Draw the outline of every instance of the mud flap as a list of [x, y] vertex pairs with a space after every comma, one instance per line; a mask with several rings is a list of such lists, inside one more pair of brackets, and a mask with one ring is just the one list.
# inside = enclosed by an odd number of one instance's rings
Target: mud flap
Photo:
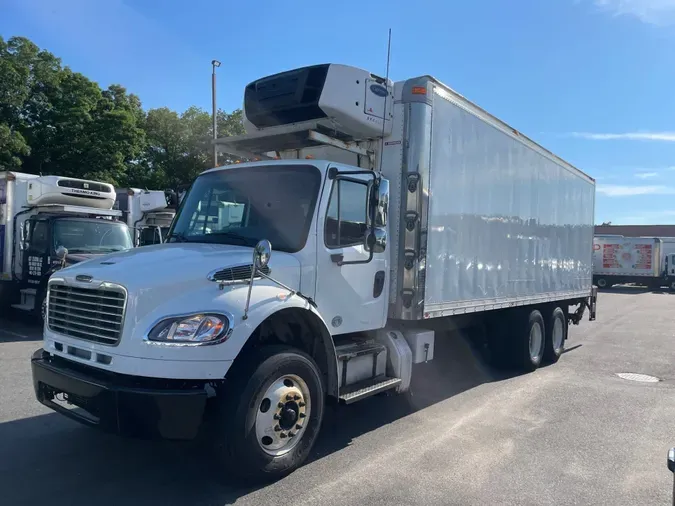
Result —
[[591, 296], [589, 302], [589, 321], [595, 321], [596, 317], [597, 297], [598, 289], [596, 286], [592, 286]]

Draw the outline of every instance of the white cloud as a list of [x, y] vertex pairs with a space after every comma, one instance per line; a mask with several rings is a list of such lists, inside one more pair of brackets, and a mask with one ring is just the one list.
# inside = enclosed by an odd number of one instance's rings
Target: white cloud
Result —
[[600, 133], [578, 132], [572, 132], [568, 134], [574, 137], [592, 140], [638, 140], [675, 142], [675, 132], [639, 132], [617, 133]]
[[634, 196], [639, 195], [670, 195], [675, 194], [675, 188], [661, 185], [644, 185], [640, 186], [620, 185], [596, 185], [596, 192], [604, 195], [610, 197]]
[[645, 23], [660, 25], [667, 25], [675, 23], [675, 0], [592, 0], [597, 7], [616, 16], [620, 16], [625, 15], [634, 17]]
[[635, 178], [646, 179], [653, 178], [658, 176], [660, 174], [657, 172], [639, 172], [635, 174]]

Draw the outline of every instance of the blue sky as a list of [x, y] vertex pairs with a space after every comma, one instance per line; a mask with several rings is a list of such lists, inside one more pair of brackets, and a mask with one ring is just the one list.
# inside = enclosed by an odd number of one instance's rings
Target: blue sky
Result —
[[596, 222], [631, 223], [675, 223], [675, 0], [428, 0], [422, 3], [401, 0], [318, 2], [301, 0], [242, 2], [227, 0], [0, 0], [0, 36], [23, 35], [62, 58], [63, 63], [104, 85], [119, 83], [140, 96], [146, 108], [165, 106], [181, 111], [193, 104], [210, 109], [210, 61], [215, 58], [224, 62], [218, 73], [218, 105], [229, 111], [240, 106], [244, 85], [257, 77], [308, 64], [332, 62], [354, 65], [380, 74], [385, 72], [387, 28], [393, 28], [391, 78], [398, 80], [429, 73], [597, 179]]

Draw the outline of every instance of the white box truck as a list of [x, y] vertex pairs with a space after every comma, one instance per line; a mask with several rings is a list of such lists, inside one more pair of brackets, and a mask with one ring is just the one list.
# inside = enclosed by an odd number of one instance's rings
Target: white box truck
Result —
[[59, 176], [40, 176], [15, 172], [0, 172], [0, 294], [0, 314], [9, 311], [10, 306], [20, 311], [33, 312], [38, 318], [45, 318], [47, 283], [51, 274], [60, 268], [111, 252], [121, 251], [132, 247], [128, 226], [116, 220], [122, 213], [112, 210], [115, 199], [114, 187], [110, 184]]
[[115, 208], [122, 212], [122, 218], [132, 230], [135, 246], [141, 246], [162, 243], [167, 234], [176, 212], [178, 204], [178, 195], [172, 191], [151, 190], [134, 188], [116, 189], [116, 197]]
[[[586, 312], [595, 319], [596, 295], [591, 272], [595, 181], [428, 75], [395, 83], [360, 69], [332, 63], [298, 69], [257, 80], [246, 87], [244, 105], [246, 136], [218, 140], [221, 150], [258, 161], [211, 169], [197, 177], [181, 204], [166, 243], [110, 256], [104, 264], [91, 263], [62, 270], [50, 279], [49, 317], [42, 348], [31, 358], [35, 392], [39, 402], [78, 421], [115, 433], [180, 439], [196, 437], [204, 419], [216, 420], [210, 432], [231, 472], [253, 477], [279, 477], [302, 465], [318, 435], [327, 400], [350, 404], [381, 392], [406, 392], [419, 363], [433, 360], [436, 341], [449, 326], [480, 325], [496, 362], [530, 372], [545, 361], [556, 362], [562, 353], [570, 323], [577, 324]], [[66, 328], [51, 324], [63, 304], [69, 306], [71, 321]], [[83, 332], [78, 314], [99, 317]], [[63, 400], [83, 409], [71, 411]]]
[[636, 284], [656, 289], [666, 286], [671, 290], [675, 290], [675, 238], [641, 237], [628, 237], [612, 235], [595, 235], [593, 243], [593, 282], [600, 288], [610, 288], [615, 285], [622, 284]]

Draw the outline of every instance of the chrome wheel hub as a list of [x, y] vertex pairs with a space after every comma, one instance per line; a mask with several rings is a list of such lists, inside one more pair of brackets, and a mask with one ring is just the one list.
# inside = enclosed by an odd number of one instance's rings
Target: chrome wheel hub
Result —
[[299, 377], [295, 375], [285, 375], [273, 382], [264, 393], [257, 410], [255, 424], [257, 440], [261, 448], [267, 453], [274, 456], [278, 456], [288, 452], [296, 446], [304, 433], [311, 410], [311, 406], [309, 390], [305, 382]]
[[541, 352], [541, 348], [543, 340], [543, 335], [541, 327], [537, 322], [531, 328], [530, 332], [529, 341], [529, 346], [530, 356], [533, 361], [538, 360]]

